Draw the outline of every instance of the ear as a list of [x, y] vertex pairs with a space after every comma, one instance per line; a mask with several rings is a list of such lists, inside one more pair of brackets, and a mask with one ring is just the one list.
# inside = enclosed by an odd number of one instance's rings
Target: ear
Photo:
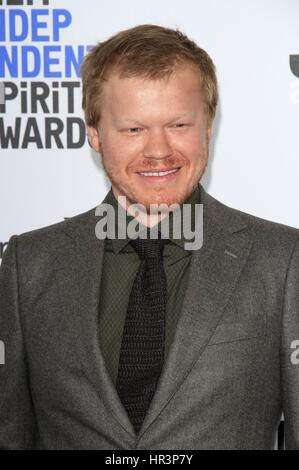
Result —
[[207, 143], [209, 144], [212, 137], [212, 127], [209, 127], [206, 131], [206, 135]]
[[101, 145], [98, 132], [96, 128], [89, 126], [87, 126], [87, 134], [88, 140], [90, 145], [96, 152], [101, 153]]

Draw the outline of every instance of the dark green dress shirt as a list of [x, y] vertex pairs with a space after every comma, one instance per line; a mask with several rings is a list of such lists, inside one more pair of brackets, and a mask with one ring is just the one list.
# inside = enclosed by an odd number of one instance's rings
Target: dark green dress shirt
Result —
[[[101, 281], [99, 312], [99, 335], [100, 345], [107, 369], [115, 386], [118, 372], [118, 364], [123, 330], [130, 293], [140, 262], [139, 257], [130, 243], [130, 239], [127, 235], [125, 239], [118, 238], [112, 239], [106, 238]], [[167, 303], [165, 323], [165, 345], [164, 362], [166, 358], [173, 339], [178, 319], [180, 315], [188, 277], [189, 267], [192, 251], [184, 249], [184, 242], [193, 240], [184, 238], [184, 234], [179, 238], [174, 238], [171, 213], [169, 219], [169, 243], [165, 245], [163, 255], [163, 262], [167, 280]], [[192, 226], [194, 230], [194, 218], [195, 203], [200, 204], [199, 186], [195, 190], [185, 202], [191, 204], [191, 214]], [[103, 202], [113, 206], [117, 215], [118, 202], [113, 193], [111, 188]], [[127, 217], [126, 224], [134, 218], [123, 210]], [[118, 224], [116, 216], [115, 225], [116, 237]], [[160, 222], [157, 229], [161, 228]]]

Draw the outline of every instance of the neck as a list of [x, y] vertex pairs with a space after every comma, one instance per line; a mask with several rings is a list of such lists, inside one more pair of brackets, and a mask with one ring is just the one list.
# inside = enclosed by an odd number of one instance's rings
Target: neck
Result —
[[162, 212], [151, 210], [147, 210], [143, 204], [135, 203], [131, 203], [126, 196], [120, 194], [116, 194], [112, 188], [114, 196], [118, 202], [127, 212], [131, 216], [135, 218], [139, 222], [144, 225], [148, 227], [152, 227], [159, 223], [162, 220], [170, 214], [167, 210]]

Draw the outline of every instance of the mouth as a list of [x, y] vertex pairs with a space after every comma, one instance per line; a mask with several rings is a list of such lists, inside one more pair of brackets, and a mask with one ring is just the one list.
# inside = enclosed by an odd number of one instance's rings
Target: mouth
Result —
[[154, 181], [168, 181], [175, 178], [179, 172], [181, 168], [182, 167], [178, 167], [169, 169], [164, 169], [157, 171], [147, 171], [137, 172], [137, 174], [143, 178], [145, 180], [153, 182]]

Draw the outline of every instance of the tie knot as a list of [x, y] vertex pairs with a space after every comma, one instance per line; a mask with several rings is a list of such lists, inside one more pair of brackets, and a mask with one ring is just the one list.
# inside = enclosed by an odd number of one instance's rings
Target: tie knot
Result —
[[148, 238], [144, 239], [140, 238], [133, 239], [129, 242], [133, 247], [141, 259], [155, 258], [156, 259], [162, 259], [163, 255], [163, 251], [165, 243], [168, 243], [169, 240], [160, 238], [161, 235], [159, 231], [159, 239]]

